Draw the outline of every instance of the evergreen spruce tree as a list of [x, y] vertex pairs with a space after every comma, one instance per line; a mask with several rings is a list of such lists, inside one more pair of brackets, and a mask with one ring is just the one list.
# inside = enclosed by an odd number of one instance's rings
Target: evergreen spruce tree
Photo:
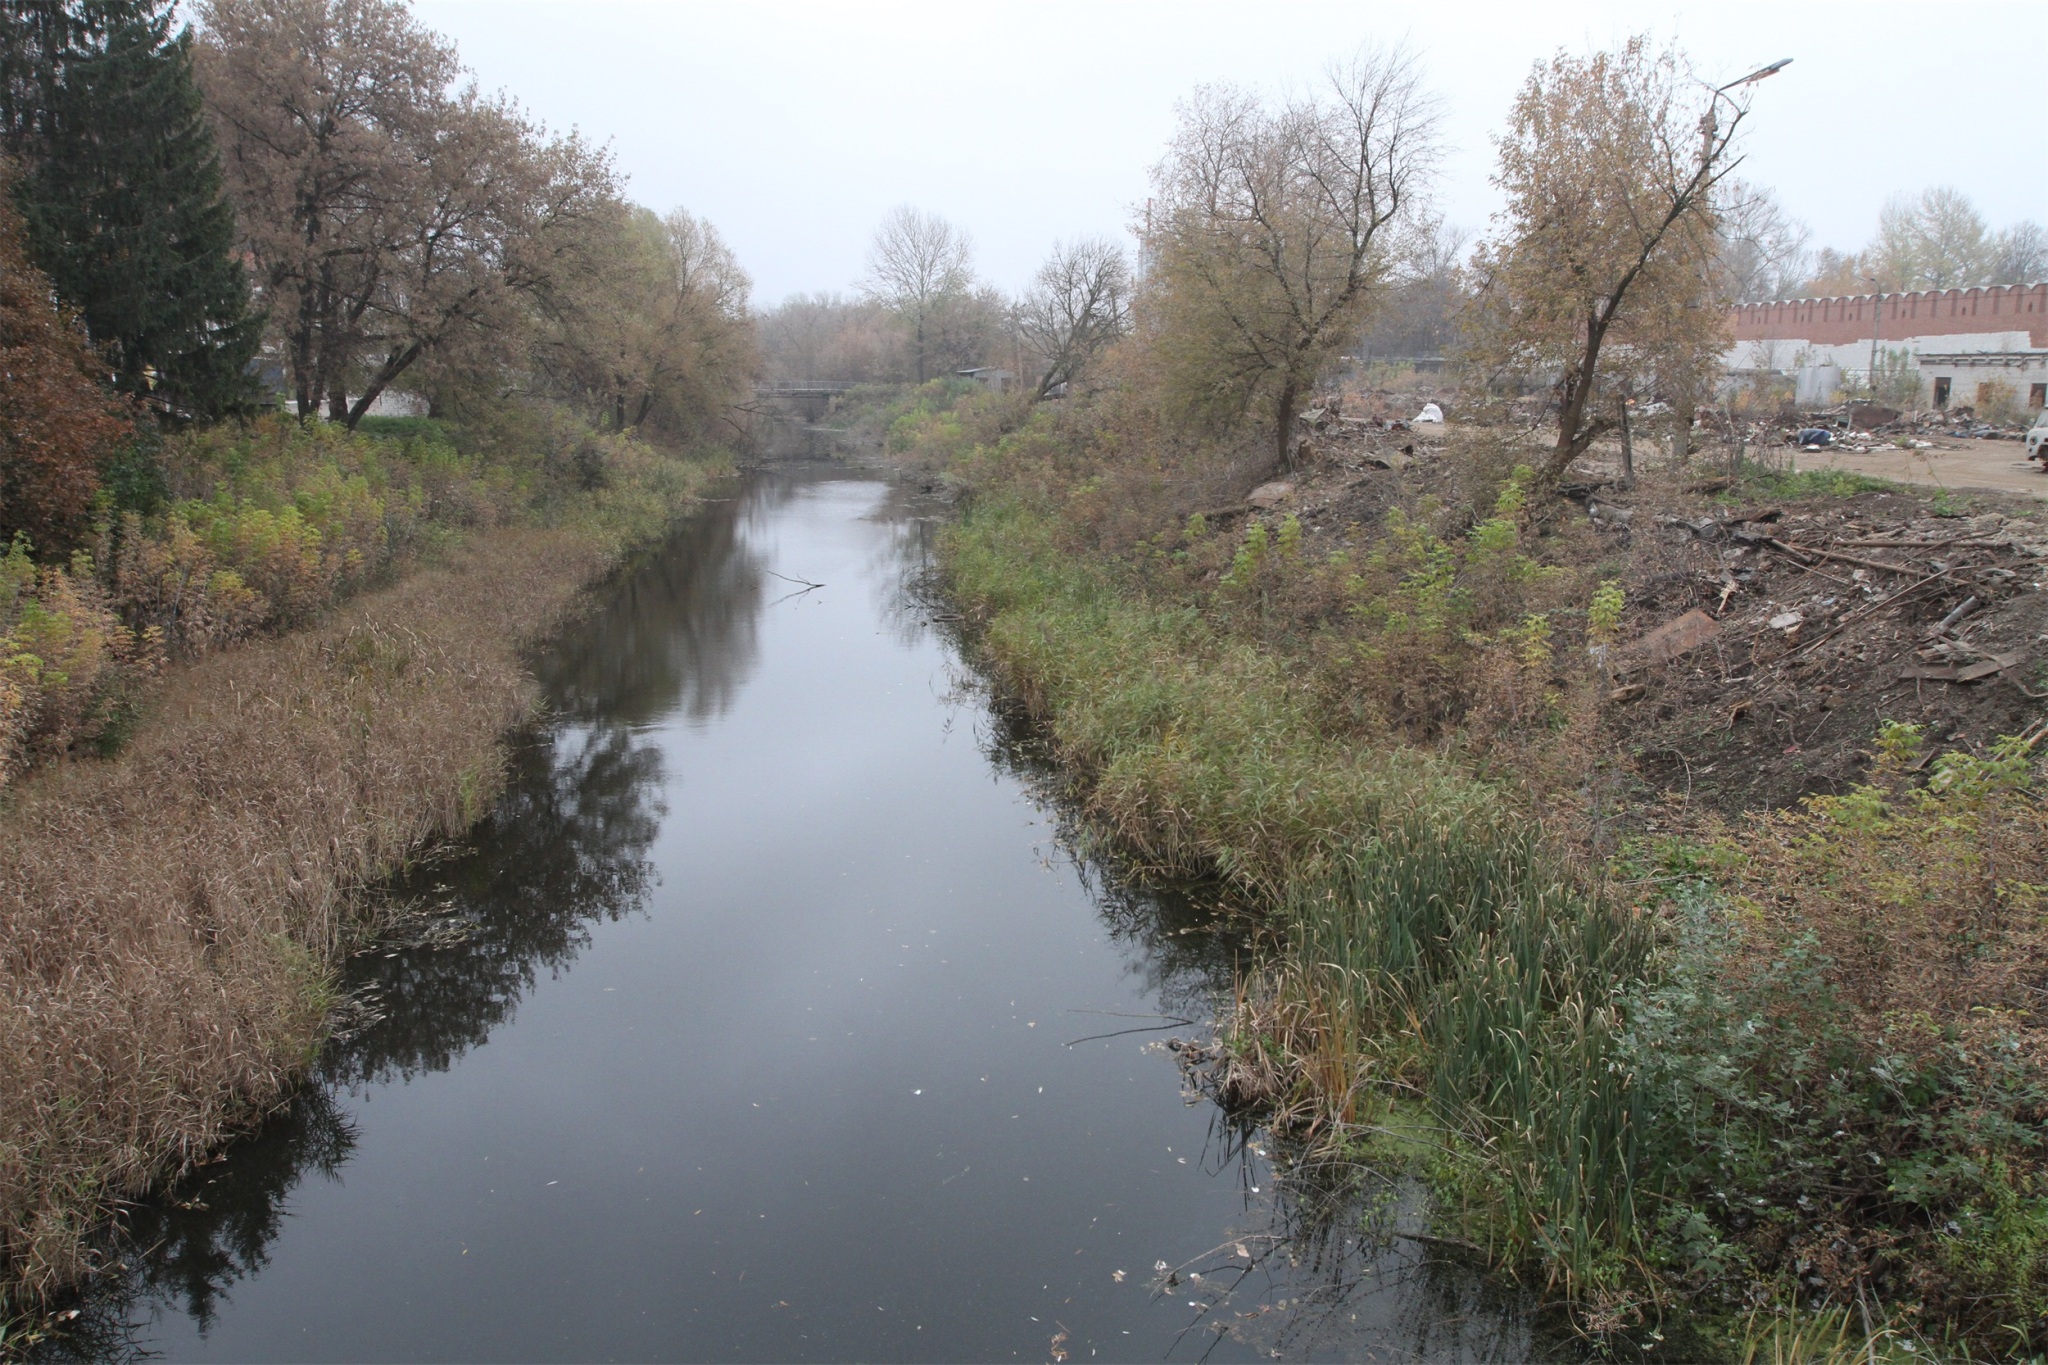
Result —
[[212, 418], [249, 400], [254, 388], [246, 370], [260, 340], [261, 320], [250, 312], [247, 278], [237, 254], [234, 212], [225, 195], [219, 159], [192, 71], [190, 30], [172, 33], [172, 0], [77, 0], [61, 7], [46, 0], [3, 0], [23, 23], [39, 18], [43, 40], [9, 62], [15, 98], [37, 90], [48, 106], [26, 119], [18, 108], [9, 122], [26, 133], [26, 172], [17, 188], [34, 256], [110, 362], [118, 388], [149, 398], [174, 417]]
[[0, 152], [20, 165], [32, 161], [35, 144], [44, 129], [63, 58], [83, 31], [80, 18], [72, 13], [68, 0], [0, 0]]

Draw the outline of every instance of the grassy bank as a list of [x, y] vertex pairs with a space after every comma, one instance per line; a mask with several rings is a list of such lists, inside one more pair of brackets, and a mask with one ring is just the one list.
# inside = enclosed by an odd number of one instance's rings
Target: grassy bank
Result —
[[499, 410], [491, 423], [457, 426], [424, 419], [366, 419], [367, 432], [268, 418], [154, 437], [119, 455], [121, 497], [103, 496], [92, 535], [68, 556], [35, 558], [25, 538], [0, 549], [0, 785], [31, 766], [77, 751], [117, 749], [162, 667], [309, 624], [356, 594], [394, 581], [477, 532], [512, 526], [561, 526], [611, 541], [661, 525], [698, 476], [695, 467], [622, 435], [595, 432], [557, 408], [527, 404]]
[[[660, 534], [724, 461], [681, 461], [626, 442], [604, 452], [603, 477], [507, 492], [497, 509], [437, 517], [419, 483], [355, 475], [354, 501], [383, 500], [379, 517], [360, 517], [355, 553], [330, 554], [338, 531], [301, 508], [308, 483], [332, 486], [322, 467], [347, 460], [418, 469], [467, 457], [437, 434], [431, 451], [316, 433], [325, 454], [296, 450], [296, 433], [260, 430], [203, 464], [220, 482], [130, 529], [136, 541], [214, 557], [205, 581], [281, 599], [221, 562], [254, 536], [207, 536], [220, 522], [296, 525], [300, 552], [276, 556], [324, 583], [299, 615], [175, 651], [118, 608], [119, 580], [95, 602], [100, 628], [154, 644], [172, 657], [132, 694], [135, 715], [111, 757], [75, 745], [61, 762], [47, 756], [13, 782], [0, 815], [0, 1045], [0, 1225], [9, 1303], [18, 1310], [82, 1273], [88, 1237], [118, 1205], [205, 1154], [228, 1130], [263, 1113], [306, 1068], [324, 1036], [335, 953], [361, 926], [351, 891], [392, 871], [425, 842], [458, 834], [485, 810], [501, 780], [501, 737], [535, 702], [518, 654], [631, 546]], [[391, 545], [392, 506], [413, 507], [426, 534], [374, 561], [362, 544]], [[477, 457], [457, 491], [518, 482], [518, 467]], [[68, 575], [41, 574], [39, 603], [98, 580], [89, 564]], [[321, 576], [326, 564], [359, 575], [351, 588]]]
[[[889, 436], [898, 456], [948, 471], [966, 496], [944, 563], [999, 684], [1045, 724], [1098, 831], [1157, 867], [1225, 875], [1269, 913], [1273, 953], [1243, 980], [1213, 1082], [1224, 1102], [1254, 1107], [1305, 1156], [1334, 1153], [1419, 1171], [1435, 1186], [1442, 1234], [1550, 1287], [1595, 1332], [1692, 1331], [1692, 1350], [1808, 1359], [1917, 1350], [1996, 1357], [2048, 1348], [2048, 1104], [2038, 994], [2048, 962], [2041, 898], [2048, 870], [2040, 732], [1945, 753], [1909, 724], [1865, 740], [1881, 760], [1834, 795], [1750, 816], [1716, 814], [1642, 779], [1627, 702], [1602, 663], [1645, 628], [1628, 604], [1671, 579], [1663, 548], [1605, 536], [1567, 503], [1539, 503], [1517, 470], [1513, 439], [1484, 436], [1407, 473], [1345, 474], [1268, 512], [1241, 500], [1259, 472], [1228, 448], [1189, 448], [1125, 410], [1037, 411], [928, 394], [899, 405]], [[1848, 498], [1870, 488], [1777, 488], [1762, 474], [1720, 496]]]
[[1353, 1131], [1384, 1123], [1402, 1098], [1425, 1096], [1438, 1116], [1454, 1120], [1457, 1150], [1482, 1153], [1507, 1202], [1489, 1233], [1505, 1260], [1536, 1253], [1576, 1287], [1599, 1281], [1609, 1248], [1631, 1244], [1636, 1218], [1627, 1180], [1635, 1139], [1628, 1103], [1611, 1077], [1619, 995], [1642, 975], [1650, 937], [1620, 906], [1583, 890], [1573, 869], [1533, 833], [1514, 793], [1432, 750], [1396, 744], [1363, 745], [1328, 724], [1309, 677], [1254, 641], [1233, 638], [1198, 610], [1146, 602], [1112, 571], [1061, 552], [1051, 520], [1007, 498], [979, 498], [946, 539], [952, 590], [985, 624], [985, 646], [1000, 683], [1047, 725], [1062, 759], [1085, 778], [1087, 811], [1123, 847], [1164, 871], [1223, 874], [1276, 913], [1283, 965], [1248, 986], [1219, 1086], [1227, 1103], [1270, 1107], [1279, 1126], [1304, 1144], [1348, 1142]]

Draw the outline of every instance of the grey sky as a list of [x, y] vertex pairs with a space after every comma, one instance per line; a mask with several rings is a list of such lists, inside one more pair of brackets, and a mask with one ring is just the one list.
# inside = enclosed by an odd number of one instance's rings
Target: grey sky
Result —
[[1774, 187], [1824, 246], [1862, 246], [1887, 195], [1947, 183], [1972, 196], [1994, 227], [2048, 216], [2048, 116], [2041, 112], [2048, 4], [2024, 3], [1389, 4], [1358, 3], [692, 4], [629, 0], [417, 0], [422, 20], [453, 38], [485, 86], [507, 88], [547, 123], [611, 140], [634, 199], [661, 210], [682, 204], [714, 221], [751, 273], [762, 305], [796, 291], [853, 288], [873, 226], [890, 206], [906, 202], [946, 215], [974, 235], [979, 272], [1003, 288], [1019, 288], [1056, 238], [1125, 230], [1172, 125], [1175, 101], [1204, 81], [1299, 87], [1364, 41], [1409, 41], [1445, 105], [1447, 157], [1437, 194], [1451, 220], [1480, 229], [1494, 206], [1490, 142], [1531, 63], [1561, 46], [1579, 52], [1642, 31], [1679, 40], [1717, 83], [1788, 55], [1793, 65], [1755, 88], [1744, 177]]

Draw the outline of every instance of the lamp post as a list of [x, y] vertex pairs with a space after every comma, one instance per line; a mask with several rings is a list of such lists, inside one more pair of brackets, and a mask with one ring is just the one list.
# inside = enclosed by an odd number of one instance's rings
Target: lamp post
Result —
[[[1712, 90], [1713, 98], [1699, 121], [1703, 137], [1702, 160], [1703, 165], [1711, 161], [1717, 127], [1717, 101], [1725, 97], [1726, 91], [1757, 82], [1775, 74], [1791, 63], [1792, 59], [1786, 57]], [[1741, 105], [1736, 105], [1739, 120], [1742, 112]]]
[[1870, 361], [1867, 378], [1871, 401], [1874, 405], [1880, 401], [1877, 390], [1879, 339], [1881, 327], [1881, 313], [1882, 295], [1877, 277], [1867, 274], [1864, 279], [1871, 287], [1873, 302], [1873, 331]]
[[[1702, 135], [1701, 162], [1702, 173], [1710, 171], [1714, 157], [1717, 128], [1718, 101], [1727, 97], [1727, 91], [1766, 79], [1788, 66], [1794, 60], [1788, 57], [1771, 63], [1712, 90], [1709, 102], [1699, 121], [1699, 127]], [[1681, 416], [1684, 424], [1680, 436], [1681, 446], [1689, 444], [1692, 404], [1690, 397]], [[1741, 105], [1730, 98], [1731, 106], [1735, 107], [1737, 124], [1747, 111]], [[1737, 464], [1741, 462], [1741, 449], [1738, 445]]]

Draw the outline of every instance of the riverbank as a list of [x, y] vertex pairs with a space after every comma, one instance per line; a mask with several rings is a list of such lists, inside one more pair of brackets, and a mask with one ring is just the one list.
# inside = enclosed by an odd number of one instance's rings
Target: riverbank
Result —
[[[1273, 953], [1244, 983], [1208, 1083], [1226, 1103], [1253, 1107], [1301, 1152], [1406, 1166], [1432, 1181], [1444, 1235], [1552, 1288], [1588, 1330], [1644, 1345], [1683, 1321], [1701, 1351], [1775, 1350], [1817, 1317], [1841, 1351], [2024, 1353], [2048, 1331], [2048, 1196], [2039, 1137], [2045, 1095], [2035, 990], [2044, 968], [2041, 734], [2022, 656], [1993, 687], [1898, 685], [1934, 622], [1973, 595], [1981, 620], [1946, 647], [1999, 652], [2039, 633], [2038, 527], [2015, 506], [1964, 503], [1862, 481], [1705, 469], [1659, 471], [1602, 518], [1531, 485], [1511, 431], [1473, 430], [1387, 448], [1309, 430], [1295, 477], [1266, 487], [1256, 452], [1179, 442], [1127, 411], [1070, 404], [1057, 412], [931, 394], [899, 404], [884, 423], [892, 454], [954, 480], [965, 510], [945, 541], [945, 570], [1000, 683], [1046, 726], [1099, 830], [1159, 867], [1224, 874], [1270, 914]], [[1657, 634], [1702, 599], [1712, 657]]]
[[227, 1133], [261, 1115], [305, 1072], [325, 1035], [337, 952], [369, 927], [353, 891], [391, 872], [424, 844], [458, 835], [488, 808], [503, 774], [502, 734], [529, 714], [535, 697], [519, 655], [633, 546], [657, 536], [726, 463], [645, 455], [644, 467], [506, 524], [460, 532], [392, 585], [359, 595], [300, 632], [246, 643], [174, 668], [153, 691], [117, 755], [47, 764], [14, 783], [0, 816], [0, 988], [13, 1006], [0, 1021], [0, 1211], [10, 1305], [30, 1305], [89, 1270], [88, 1239], [126, 1200], [203, 1158]]

